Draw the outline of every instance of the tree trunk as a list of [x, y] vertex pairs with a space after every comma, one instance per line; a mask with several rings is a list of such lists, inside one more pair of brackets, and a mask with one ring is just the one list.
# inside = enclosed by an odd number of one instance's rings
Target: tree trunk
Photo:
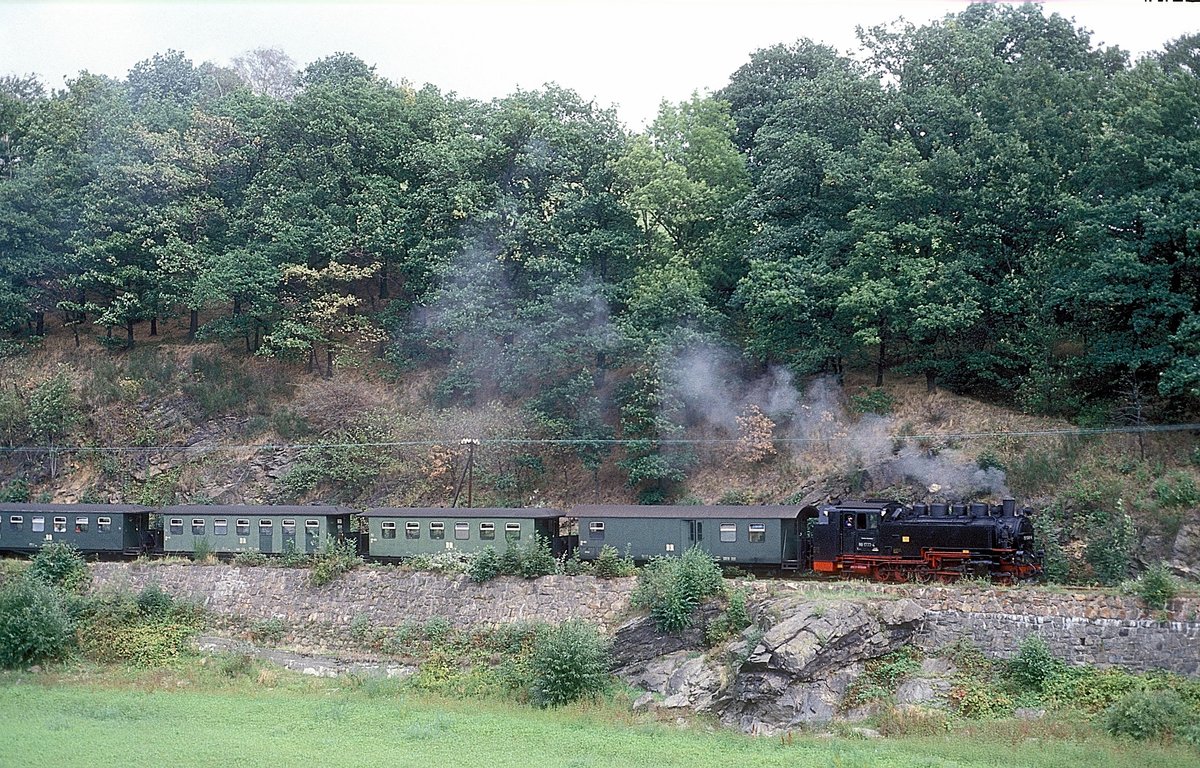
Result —
[[45, 314], [42, 310], [35, 313], [35, 335], [40, 336], [45, 336]]
[[133, 348], [134, 344], [134, 324], [133, 320], [129, 320], [126, 322], [127, 340], [127, 348]]
[[198, 310], [192, 309], [189, 314], [189, 321], [188, 340], [193, 342], [198, 332]]
[[937, 372], [933, 369], [925, 369], [925, 376], [927, 389], [927, 393], [931, 394], [937, 392]]
[[333, 376], [333, 366], [334, 354], [332, 348], [326, 348], [326, 364], [325, 377], [330, 380]]
[[390, 260], [385, 258], [383, 261], [379, 278], [379, 299], [385, 300], [390, 298], [389, 285], [389, 272]]
[[316, 365], [315, 354], [315, 348], [310, 348], [310, 352], [307, 361], [306, 372], [310, 374], [313, 373]]
[[150, 328], [150, 336], [155, 338], [158, 334], [157, 317], [153, 315], [150, 320], [151, 323]]
[[885, 355], [886, 347], [886, 341], [881, 337], [876, 364], [876, 373], [875, 386], [880, 388], [883, 384]]

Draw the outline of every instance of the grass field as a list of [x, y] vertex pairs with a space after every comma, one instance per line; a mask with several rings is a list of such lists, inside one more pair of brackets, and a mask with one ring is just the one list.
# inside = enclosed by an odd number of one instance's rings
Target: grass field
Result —
[[786, 746], [777, 737], [757, 739], [697, 726], [683, 728], [639, 719], [619, 706], [601, 703], [548, 712], [500, 701], [444, 699], [415, 695], [390, 681], [313, 680], [271, 670], [230, 678], [215, 670], [161, 670], [144, 672], [107, 668], [82, 668], [46, 674], [0, 674], [0, 766], [106, 767], [159, 766], [278, 767], [308, 763], [312, 766], [483, 766], [505, 768], [640, 766], [725, 766], [945, 768], [999, 767], [1094, 768], [1109, 765], [1136, 768], [1195, 768], [1200, 759], [1194, 750], [1158, 745], [1129, 745], [1070, 729], [1068, 739], [1047, 739], [1047, 729], [1000, 726], [980, 736], [954, 732], [933, 737], [871, 740], [798, 735]]

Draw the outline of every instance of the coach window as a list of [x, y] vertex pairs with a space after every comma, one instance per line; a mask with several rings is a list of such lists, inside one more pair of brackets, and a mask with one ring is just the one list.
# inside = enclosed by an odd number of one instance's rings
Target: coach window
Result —
[[216, 519], [214, 522], [214, 535], [222, 536], [227, 535], [228, 527], [228, 519]]
[[205, 535], [206, 521], [201, 518], [195, 518], [191, 520], [191, 529], [192, 535], [196, 535], [201, 536]]
[[469, 540], [469, 523], [465, 522], [456, 522], [454, 529], [454, 538], [457, 540]]
[[53, 518], [53, 532], [60, 533], [65, 533], [67, 529], [67, 520], [65, 516], [57, 516]]
[[270, 519], [260, 519], [259, 523], [260, 533], [261, 534], [265, 533], [269, 534], [271, 531], [274, 522]]
[[36, 517], [36, 516], [31, 519], [32, 532], [44, 532], [45, 524], [44, 517]]
[[183, 520], [179, 518], [173, 518], [169, 520], [169, 533], [173, 535], [178, 534], [182, 534], [183, 526]]
[[315, 535], [319, 533], [320, 524], [319, 520], [313, 519], [306, 519], [305, 524], [305, 529], [307, 534]]
[[420, 538], [420, 523], [417, 521], [407, 521], [405, 525], [405, 535], [406, 539], [414, 540]]
[[481, 522], [479, 528], [480, 540], [495, 540], [495, 524], [491, 522]]
[[396, 539], [396, 523], [391, 521], [385, 521], [381, 523], [381, 538], [386, 539]]
[[97, 531], [101, 533], [109, 532], [111, 529], [111, 517], [97, 517]]
[[721, 523], [719, 527], [719, 541], [725, 543], [731, 543], [736, 542], [737, 536], [737, 526], [733, 523]]
[[89, 517], [77, 517], [75, 521], [75, 533], [87, 533], [89, 528]]
[[15, 530], [21, 530], [23, 527], [23, 516], [10, 516], [10, 529]]
[[249, 536], [250, 524], [249, 519], [237, 519], [235, 525], [235, 533], [239, 536]]
[[765, 524], [757, 523], [750, 523], [748, 529], [748, 541], [751, 543], [764, 543], [766, 538], [765, 534], [766, 530]]
[[294, 519], [284, 519], [281, 524], [284, 535], [295, 535], [296, 522]]
[[519, 541], [521, 538], [521, 524], [518, 522], [507, 522], [505, 526], [505, 537], [507, 541]]
[[444, 540], [445, 536], [445, 522], [431, 522], [429, 528], [430, 539], [437, 540]]
[[588, 528], [590, 538], [593, 540], [604, 540], [605, 536], [605, 523], [602, 521], [590, 522]]

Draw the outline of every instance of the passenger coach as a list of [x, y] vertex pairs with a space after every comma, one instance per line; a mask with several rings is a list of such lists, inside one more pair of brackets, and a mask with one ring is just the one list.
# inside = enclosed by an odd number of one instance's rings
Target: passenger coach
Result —
[[152, 508], [137, 505], [0, 503], [0, 552], [33, 553], [50, 542], [65, 542], [84, 552], [99, 555], [138, 555], [153, 548], [155, 542], [149, 527]]
[[373, 558], [395, 559], [453, 551], [472, 553], [491, 546], [501, 553], [510, 546], [526, 546], [537, 536], [544, 537], [556, 555], [561, 554], [563, 544], [559, 534], [559, 521], [564, 514], [562, 510], [541, 508], [373, 508], [364, 513], [369, 532], [368, 553]]
[[290, 551], [312, 553], [319, 551], [329, 539], [336, 540], [350, 536], [352, 509], [330, 506], [176, 505], [159, 510], [163, 528], [163, 551], [167, 554], [186, 554], [196, 552], [199, 542], [206, 542], [208, 550], [218, 555], [254, 552], [277, 555]]
[[784, 570], [800, 568], [804, 557], [802, 508], [798, 506], [667, 506], [585, 505], [574, 507], [571, 514], [578, 518], [580, 559], [595, 560], [604, 546], [611, 546], [621, 555], [642, 561], [658, 556], [678, 556], [691, 547], [698, 546], [721, 562], [779, 567]]

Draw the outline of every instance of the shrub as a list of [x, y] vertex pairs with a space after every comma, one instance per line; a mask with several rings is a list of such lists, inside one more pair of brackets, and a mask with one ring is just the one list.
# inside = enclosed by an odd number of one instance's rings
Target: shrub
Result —
[[350, 540], [335, 541], [329, 540], [323, 550], [315, 557], [312, 569], [310, 573], [310, 583], [315, 586], [321, 586], [329, 583], [343, 574], [355, 569], [364, 562], [357, 554], [355, 543]]
[[269, 564], [269, 558], [263, 553], [256, 551], [238, 553], [232, 560], [233, 565], [241, 567], [260, 567]]
[[1168, 568], [1160, 563], [1148, 569], [1132, 586], [1131, 591], [1142, 599], [1147, 607], [1153, 610], [1164, 610], [1168, 602], [1176, 596], [1179, 588], [1178, 584]]
[[283, 567], [290, 568], [298, 568], [308, 566], [311, 562], [309, 556], [298, 549], [294, 542], [289, 541], [285, 546], [282, 554], [278, 559], [278, 564]]
[[530, 701], [540, 707], [560, 706], [580, 699], [596, 697], [608, 684], [609, 643], [591, 626], [581, 621], [571, 621], [539, 634], [535, 642], [530, 662], [532, 677], [529, 688]]
[[546, 575], [554, 575], [557, 571], [557, 562], [552, 553], [548, 541], [540, 535], [535, 535], [527, 548], [521, 551], [520, 575], [527, 579], [531, 579]]
[[165, 592], [156, 584], [149, 584], [139, 594], [137, 598], [137, 606], [142, 615], [154, 617], [163, 617], [171, 613], [174, 607], [174, 602], [170, 595]]
[[482, 583], [495, 578], [501, 574], [501, 557], [496, 551], [494, 547], [488, 546], [474, 555], [471, 559], [467, 572], [470, 578], [477, 583]]
[[33, 557], [28, 572], [31, 577], [38, 579], [50, 586], [77, 593], [84, 591], [90, 582], [90, 574], [86, 561], [76, 548], [67, 543], [55, 541], [44, 545]]
[[721, 571], [715, 560], [707, 552], [692, 546], [681, 558], [663, 557], [652, 559], [641, 572], [638, 583], [631, 597], [631, 602], [635, 607], [647, 609], [660, 630], [666, 632], [677, 632], [691, 625], [693, 613], [704, 598], [719, 593], [723, 588]]
[[1140, 740], [1167, 737], [1188, 729], [1197, 714], [1193, 708], [1187, 705], [1175, 691], [1163, 690], [1146, 692], [1140, 691], [1131, 693], [1107, 710], [1105, 718], [1105, 727], [1113, 736], [1125, 736]]
[[214, 549], [212, 544], [205, 536], [193, 542], [192, 561], [199, 563], [211, 562], [215, 560]]
[[0, 668], [19, 668], [47, 660], [60, 658], [71, 648], [74, 638], [72, 621], [65, 607], [62, 595], [49, 584], [37, 578], [24, 575], [7, 581], [0, 589]]
[[1009, 677], [1020, 690], [1040, 693], [1044, 691], [1048, 682], [1064, 670], [1064, 663], [1052, 655], [1044, 640], [1036, 635], [1028, 635], [1022, 643], [1017, 653], [1008, 663], [1007, 670]]
[[886, 415], [893, 412], [895, 405], [894, 399], [890, 393], [880, 388], [863, 388], [860, 392], [851, 396], [850, 405], [852, 410], [861, 414], [873, 414]]
[[740, 589], [730, 593], [728, 604], [724, 612], [711, 623], [706, 631], [705, 637], [707, 644], [711, 646], [737, 634], [747, 627], [752, 623], [746, 603], [746, 593]]
[[251, 627], [250, 632], [251, 639], [257, 642], [271, 644], [277, 644], [283, 639], [285, 628], [281, 619], [275, 618], [256, 621]]
[[613, 546], [603, 546], [593, 565], [593, 574], [599, 578], [617, 578], [635, 575], [637, 571], [633, 559], [629, 557], [622, 558]]

